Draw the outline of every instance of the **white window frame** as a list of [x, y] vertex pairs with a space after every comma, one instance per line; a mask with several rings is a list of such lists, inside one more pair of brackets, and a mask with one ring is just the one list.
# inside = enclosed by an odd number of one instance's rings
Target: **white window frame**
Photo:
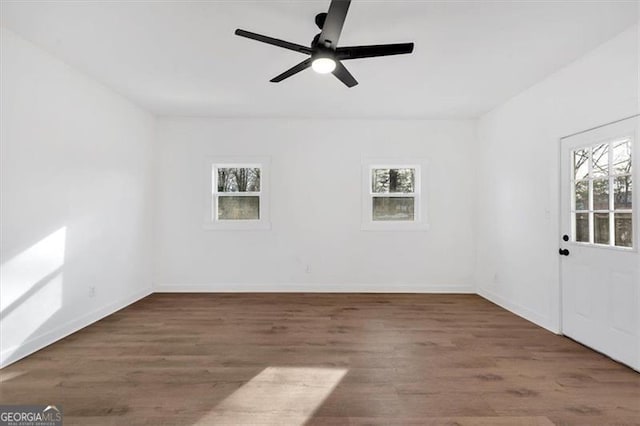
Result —
[[[362, 162], [362, 199], [361, 203], [362, 217], [361, 230], [366, 231], [425, 231], [429, 229], [427, 218], [427, 195], [426, 191], [427, 185], [427, 161], [423, 159], [412, 158], [406, 159], [380, 158], [364, 158]], [[374, 193], [372, 189], [372, 169], [391, 168], [395, 169], [410, 168], [414, 169], [414, 193], [410, 194], [402, 193]], [[373, 221], [373, 196], [378, 197], [414, 197], [414, 221]]]
[[[266, 157], [217, 157], [207, 159], [205, 163], [205, 189], [204, 228], [208, 230], [271, 230], [270, 215], [270, 190], [269, 186], [270, 176], [270, 158]], [[218, 168], [260, 168], [260, 192], [250, 192], [218, 193], [217, 188]], [[218, 196], [259, 196], [259, 220], [219, 220], [217, 216]]]
[[[622, 133], [615, 136], [600, 138], [585, 142], [568, 150], [571, 163], [570, 169], [569, 190], [571, 199], [569, 204], [570, 212], [570, 243], [577, 245], [611, 250], [630, 251], [634, 252], [638, 250], [637, 243], [637, 234], [638, 230], [636, 210], [637, 202], [636, 190], [634, 185], [632, 191], [632, 209], [616, 209], [614, 203], [614, 181], [616, 177], [631, 176], [633, 184], [635, 185], [635, 174], [637, 159], [634, 134]], [[575, 205], [576, 198], [575, 193], [576, 181], [574, 167], [574, 152], [589, 148], [588, 171], [587, 178], [579, 179], [579, 181], [586, 181], [588, 185], [589, 203], [586, 209], [576, 210]], [[612, 173], [613, 153], [614, 144], [628, 139], [631, 147], [631, 158], [632, 170], [630, 174], [620, 174]], [[615, 213], [631, 214], [632, 220], [632, 246], [628, 247], [615, 245]], [[608, 175], [604, 177], [592, 177], [593, 166], [592, 149], [603, 144], [608, 144], [607, 162], [608, 166]], [[609, 187], [609, 209], [594, 209], [593, 180], [607, 179]], [[595, 243], [595, 217], [597, 213], [609, 213], [609, 233], [610, 239], [608, 244]], [[589, 241], [576, 241], [576, 213], [588, 214], [589, 220]]]

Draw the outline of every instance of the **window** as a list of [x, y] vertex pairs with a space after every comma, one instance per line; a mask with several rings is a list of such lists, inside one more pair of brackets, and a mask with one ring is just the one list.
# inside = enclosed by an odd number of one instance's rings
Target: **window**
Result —
[[604, 143], [580, 148], [572, 151], [572, 179], [571, 183], [572, 193], [572, 241], [585, 244], [629, 248], [633, 248], [632, 169], [631, 139], [627, 138], [619, 138]]
[[423, 162], [403, 162], [367, 160], [363, 163], [363, 199], [362, 203], [363, 223], [362, 228], [366, 230], [413, 230], [426, 229], [426, 210], [424, 204], [424, 197], [421, 193]]
[[209, 183], [208, 207], [206, 211], [206, 227], [213, 229], [266, 229], [270, 227], [268, 220], [268, 200], [267, 196], [268, 182], [268, 160], [259, 161], [209, 161]]

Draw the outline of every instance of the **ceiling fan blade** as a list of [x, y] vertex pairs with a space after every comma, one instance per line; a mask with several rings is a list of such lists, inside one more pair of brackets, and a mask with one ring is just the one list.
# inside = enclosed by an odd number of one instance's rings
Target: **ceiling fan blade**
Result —
[[308, 47], [297, 44], [274, 38], [243, 30], [241, 29], [236, 29], [235, 34], [240, 36], [255, 40], [287, 49], [295, 51], [306, 54], [311, 54], [312, 50]]
[[312, 62], [312, 58], [310, 58], [298, 64], [279, 75], [270, 80], [272, 82], [279, 82], [296, 74], [310, 67]]
[[336, 67], [332, 73], [341, 81], [348, 87], [350, 88], [358, 84], [357, 80], [353, 77], [343, 64], [339, 61], [336, 61]]
[[318, 40], [318, 44], [335, 50], [337, 46], [342, 30], [349, 6], [351, 1], [349, 0], [332, 0], [324, 23], [322, 31]]
[[366, 46], [359, 46], [341, 47], [336, 50], [336, 59], [343, 60], [365, 58], [382, 56], [386, 56], [413, 53], [414, 43], [400, 43], [398, 44], [370, 45]]

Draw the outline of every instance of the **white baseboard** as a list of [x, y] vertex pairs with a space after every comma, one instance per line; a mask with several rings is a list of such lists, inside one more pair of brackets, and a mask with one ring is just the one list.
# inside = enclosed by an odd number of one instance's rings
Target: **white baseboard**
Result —
[[495, 304], [527, 320], [556, 334], [561, 334], [559, 327], [552, 325], [549, 319], [527, 308], [511, 302], [500, 296], [488, 290], [478, 287], [477, 290], [477, 294]]
[[352, 283], [348, 284], [340, 283], [279, 283], [275, 284], [253, 283], [232, 284], [228, 283], [212, 283], [210, 284], [158, 284], [154, 286], [154, 292], [161, 293], [175, 292], [180, 293], [190, 292], [201, 293], [244, 293], [248, 292], [265, 293], [285, 293], [289, 292], [296, 293], [440, 293], [475, 294], [475, 286], [412, 284], [382, 284]]
[[77, 331], [151, 294], [154, 290], [150, 287], [110, 304], [109, 304], [78, 318], [72, 320], [40, 335], [31, 338], [19, 345], [3, 350], [0, 354], [0, 368], [3, 368]]

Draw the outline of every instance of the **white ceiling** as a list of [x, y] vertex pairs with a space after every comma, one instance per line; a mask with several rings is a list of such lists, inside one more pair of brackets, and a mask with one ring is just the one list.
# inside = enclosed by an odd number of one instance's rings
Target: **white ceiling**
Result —
[[275, 85], [268, 80], [306, 57], [301, 54], [235, 36], [234, 29], [240, 28], [307, 45], [317, 31], [313, 17], [328, 8], [329, 1], [195, 1], [191, 2], [145, 1], [70, 1], [22, 2], [2, 0], [1, 23], [5, 26], [158, 115], [192, 115], [274, 117], [457, 118], [476, 118], [636, 23], [638, 2], [589, 1], [479, 2], [387, 1], [352, 1], [340, 45], [374, 44], [415, 41], [415, 54], [344, 62], [361, 84], [349, 90], [331, 75], [317, 75], [311, 69]]

